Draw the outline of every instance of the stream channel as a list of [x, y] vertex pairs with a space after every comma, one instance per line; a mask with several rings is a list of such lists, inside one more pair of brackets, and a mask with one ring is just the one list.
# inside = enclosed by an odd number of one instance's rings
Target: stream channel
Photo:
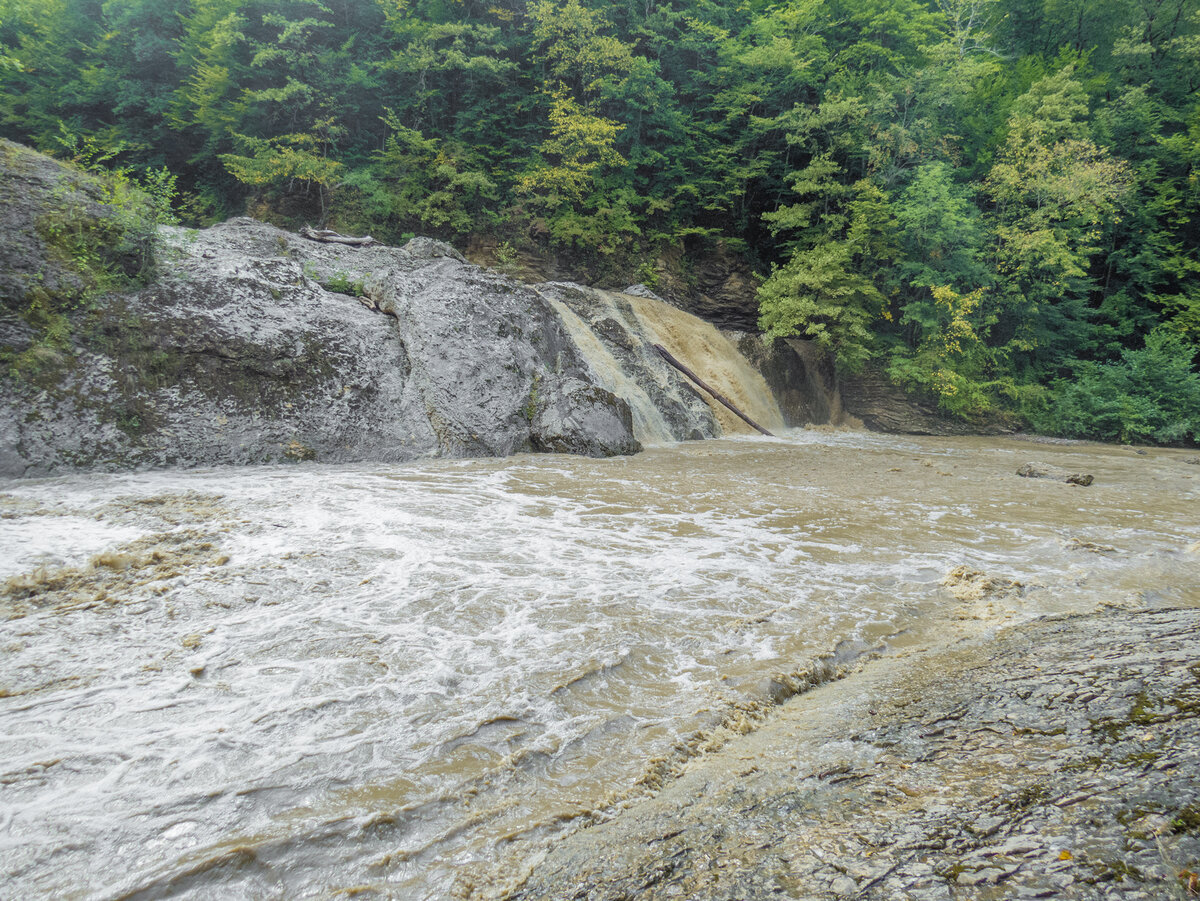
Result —
[[[599, 460], [548, 455], [399, 465], [296, 466], [70, 476], [0, 485], [0, 898], [328, 898], [367, 890], [403, 900], [485, 895], [507, 866], [563, 833], [651, 791], [719, 728], [751, 727], [794, 675], [831, 653], [842, 659], [916, 633], [949, 643], [965, 629], [993, 629], [1048, 613], [1121, 606], [1200, 606], [1200, 471], [1183, 452], [976, 438], [917, 440], [850, 431], [796, 430], [781, 438], [733, 438], [656, 447], [634, 457]], [[960, 565], [1018, 584], [1010, 590], [974, 595], [941, 584]], [[1014, 475], [1028, 459], [1096, 475], [1088, 488]]]

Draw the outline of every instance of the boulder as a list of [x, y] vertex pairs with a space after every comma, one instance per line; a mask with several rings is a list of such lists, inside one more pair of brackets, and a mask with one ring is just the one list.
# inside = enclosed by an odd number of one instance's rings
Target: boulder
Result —
[[1085, 487], [1091, 485], [1094, 480], [1093, 475], [1076, 473], [1043, 463], [1029, 462], [1023, 464], [1018, 468], [1017, 475], [1028, 478], [1037, 478], [1054, 480]]
[[[82, 214], [99, 229], [128, 218], [128, 212], [108, 209], [93, 177], [16, 145], [5, 145], [0, 160], [8, 240], [0, 286], [0, 353], [8, 364], [0, 374], [0, 477], [32, 476], [79, 468], [108, 469], [283, 462], [395, 462], [434, 456], [486, 456], [528, 451], [554, 451], [602, 456], [637, 452], [628, 403], [596, 383], [551, 303], [536, 290], [465, 262], [452, 246], [429, 238], [414, 239], [401, 248], [314, 242], [243, 216], [206, 230], [159, 228], [155, 267], [117, 292], [80, 299], [79, 275], [49, 251], [39, 225], [70, 183]], [[57, 331], [51, 336], [42, 307], [53, 304]]]
[[544, 401], [540, 389], [532, 405], [531, 438], [534, 450], [542, 452], [577, 454], [598, 457], [632, 454], [641, 448], [633, 438], [632, 414], [628, 405], [618, 401], [610, 391], [575, 378], [569, 378], [546, 393]]
[[628, 295], [653, 299], [662, 301], [661, 297], [641, 282], [627, 287], [621, 292]]

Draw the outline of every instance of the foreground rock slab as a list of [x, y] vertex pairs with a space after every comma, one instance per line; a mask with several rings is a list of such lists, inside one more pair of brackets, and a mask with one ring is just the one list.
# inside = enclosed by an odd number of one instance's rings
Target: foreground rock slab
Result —
[[503, 896], [512, 899], [755, 899], [759, 898], [982, 899], [1017, 898], [1154, 899], [1194, 897], [1200, 861], [1200, 610], [1119, 611], [1034, 622], [992, 638], [973, 638], [947, 650], [884, 656], [848, 677], [791, 700], [765, 727], [716, 754], [694, 760], [668, 789], [551, 848]]

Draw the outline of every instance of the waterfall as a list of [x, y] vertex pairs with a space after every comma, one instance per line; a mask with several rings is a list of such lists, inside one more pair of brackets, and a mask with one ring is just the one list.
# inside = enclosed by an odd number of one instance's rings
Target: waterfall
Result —
[[587, 362], [596, 383], [628, 401], [633, 412], [635, 435], [644, 445], [714, 437], [725, 434], [754, 434], [752, 429], [718, 402], [703, 394], [659, 356], [652, 346], [659, 343], [752, 418], [772, 432], [786, 428], [784, 417], [763, 376], [748, 362], [731, 341], [710, 324], [656, 298], [598, 290], [565, 283], [547, 283], [536, 290], [555, 307], [566, 329]]
[[640, 383], [625, 370], [609, 348], [589, 326], [572, 309], [561, 302], [552, 300], [568, 332], [587, 361], [596, 383], [627, 401], [632, 410], [635, 436], [644, 444], [659, 444], [671, 442], [675, 435], [660, 409], [650, 398]]
[[[655, 298], [628, 296], [634, 311], [648, 331], [656, 336], [656, 341], [734, 403], [744, 413], [770, 431], [777, 432], [786, 428], [782, 411], [761, 373], [746, 359], [728, 338], [709, 323]], [[755, 434], [754, 430], [726, 408], [705, 396], [724, 434]]]

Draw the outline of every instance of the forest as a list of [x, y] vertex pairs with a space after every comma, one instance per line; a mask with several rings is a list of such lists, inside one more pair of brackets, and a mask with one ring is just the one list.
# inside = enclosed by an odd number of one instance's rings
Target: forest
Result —
[[310, 223], [393, 242], [420, 233], [462, 244], [486, 236], [502, 261], [519, 251], [563, 253], [591, 278], [655, 283], [655, 259], [674, 249], [682, 263], [715, 250], [740, 256], [759, 274], [760, 327], [767, 335], [815, 339], [851, 371], [868, 364], [952, 416], [1003, 421], [1055, 435], [1144, 443], [1192, 443], [1200, 433], [1200, 0], [228, 0], [0, 0], [0, 135], [138, 184], [186, 225], [202, 225], [244, 212], [289, 227]]

